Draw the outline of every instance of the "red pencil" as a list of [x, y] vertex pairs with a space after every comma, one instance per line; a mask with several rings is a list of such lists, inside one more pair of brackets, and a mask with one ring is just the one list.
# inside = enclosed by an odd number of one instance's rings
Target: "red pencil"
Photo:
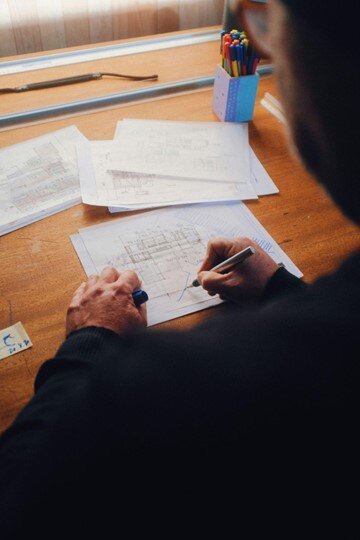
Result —
[[233, 75], [232, 70], [231, 58], [230, 53], [230, 47], [229, 43], [226, 43], [225, 46], [225, 52], [227, 63], [228, 70], [227, 68], [227, 70], [230, 76], [232, 76]]

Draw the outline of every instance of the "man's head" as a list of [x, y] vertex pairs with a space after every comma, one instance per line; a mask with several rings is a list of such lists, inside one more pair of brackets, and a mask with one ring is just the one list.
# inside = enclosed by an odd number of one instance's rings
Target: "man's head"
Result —
[[360, 176], [358, 140], [357, 131], [360, 127], [359, 102], [359, 74], [357, 68], [357, 22], [349, 9], [339, 9], [337, 2], [324, 2], [320, 0], [269, 0], [268, 33], [270, 49], [279, 88], [289, 123], [290, 136], [303, 161], [348, 215], [360, 223]]

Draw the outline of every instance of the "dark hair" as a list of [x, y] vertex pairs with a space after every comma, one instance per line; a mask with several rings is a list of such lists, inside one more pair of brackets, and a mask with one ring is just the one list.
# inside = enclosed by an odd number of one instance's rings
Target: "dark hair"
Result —
[[346, 38], [353, 43], [357, 42], [359, 33], [358, 26], [358, 19], [355, 13], [357, 12], [358, 2], [353, 1], [342, 2], [318, 0], [281, 0], [295, 16], [302, 18], [305, 21], [311, 22], [318, 30], [329, 36], [341, 36], [342, 40]]
[[359, 84], [360, 79], [357, 59], [358, 43], [353, 40], [357, 23], [355, 13], [347, 27], [341, 27], [341, 23], [345, 18], [345, 12], [334, 8], [330, 3], [319, 0], [281, 0], [288, 9], [290, 22], [295, 34], [295, 47], [294, 70], [304, 94], [303, 99], [308, 101], [310, 108], [315, 111], [319, 128], [320, 137], [310, 132], [311, 122], [299, 120], [298, 130], [295, 134], [296, 143], [309, 168], [317, 177], [334, 199], [354, 221], [360, 222], [360, 150], [358, 133], [360, 129]]

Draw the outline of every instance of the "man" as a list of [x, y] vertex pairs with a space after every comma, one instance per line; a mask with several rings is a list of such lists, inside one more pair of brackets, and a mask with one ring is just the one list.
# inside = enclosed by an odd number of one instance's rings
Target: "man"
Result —
[[[35, 381], [35, 395], [1, 439], [0, 518], [5, 531], [25, 533], [36, 527], [38, 533], [77, 532], [83, 537], [93, 531], [116, 526], [117, 535], [124, 534], [124, 525], [132, 527], [130, 537], [143, 525], [154, 535], [167, 523], [169, 539], [195, 518], [204, 538], [217, 516], [241, 526], [249, 508], [258, 512], [252, 528], [269, 526], [263, 514], [267, 507], [278, 526], [295, 509], [290, 539], [303, 522], [317, 517], [322, 527], [332, 525], [332, 518], [345, 501], [348, 513], [337, 538], [352, 537], [351, 518], [352, 506], [351, 487], [358, 459], [360, 254], [355, 254], [335, 273], [307, 286], [280, 268], [258, 246], [256, 255], [224, 276], [208, 271], [213, 265], [252, 243], [245, 239], [214, 239], [209, 245], [198, 279], [209, 294], [219, 294], [230, 301], [224, 314], [189, 332], [146, 331], [146, 308], [136, 308], [130, 294], [141, 285], [136, 274], [108, 268], [81, 285], [74, 296], [67, 314], [67, 338], [54, 359], [43, 365]], [[290, 127], [290, 135], [300, 156], [352, 220], [359, 221], [359, 165], [351, 125], [359, 126], [358, 104], [348, 50], [355, 51], [355, 21], [342, 5], [337, 11], [319, 1], [274, 0], [270, 1], [268, 41]], [[337, 39], [333, 50], [333, 25], [348, 21], [343, 40]], [[321, 522], [318, 502], [329, 504]], [[347, 125], [341, 129], [344, 113]], [[282, 490], [280, 499], [275, 488]], [[224, 532], [218, 538], [229, 538]]]

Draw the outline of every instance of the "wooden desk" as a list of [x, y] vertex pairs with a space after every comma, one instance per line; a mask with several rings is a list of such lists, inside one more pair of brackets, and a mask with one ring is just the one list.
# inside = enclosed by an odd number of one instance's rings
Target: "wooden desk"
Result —
[[[66, 308], [74, 290], [84, 278], [84, 273], [68, 236], [80, 228], [112, 219], [106, 208], [91, 207], [80, 204], [68, 210], [0, 238], [0, 329], [18, 321], [23, 323], [34, 344], [33, 348], [0, 362], [0, 430], [6, 428], [32, 395], [34, 378], [41, 364], [53, 355], [63, 339]], [[254, 121], [250, 126], [250, 143], [280, 190], [280, 194], [266, 197], [248, 204], [249, 208], [304, 273], [306, 281], [312, 281], [320, 275], [331, 271], [351, 252], [359, 246], [360, 237], [357, 229], [343, 217], [319, 187], [289, 154], [283, 125], [260, 105], [259, 101], [266, 91], [277, 94], [272, 77], [261, 79]], [[70, 125], [74, 124], [90, 139], [112, 139], [117, 121], [125, 117], [201, 121], [216, 121], [212, 111], [212, 90], [98, 112], [0, 132], [0, 148]], [[207, 43], [192, 48], [188, 47], [160, 53], [148, 53], [141, 58], [121, 58], [121, 70], [144, 73], [157, 71], [163, 81], [195, 76], [213, 74], [218, 60], [218, 43]], [[72, 87], [35, 92], [19, 96], [9, 95], [0, 98], [2, 112], [20, 110], [92, 94], [97, 95], [129, 87], [135, 83], [108, 79], [101, 82], [91, 82]], [[97, 62], [4, 77], [0, 79], [2, 86], [12, 85], [99, 70], [119, 70], [116, 59], [109, 59], [101, 63]], [[220, 311], [222, 306], [164, 324], [162, 328], [181, 329], [188, 328]]]

